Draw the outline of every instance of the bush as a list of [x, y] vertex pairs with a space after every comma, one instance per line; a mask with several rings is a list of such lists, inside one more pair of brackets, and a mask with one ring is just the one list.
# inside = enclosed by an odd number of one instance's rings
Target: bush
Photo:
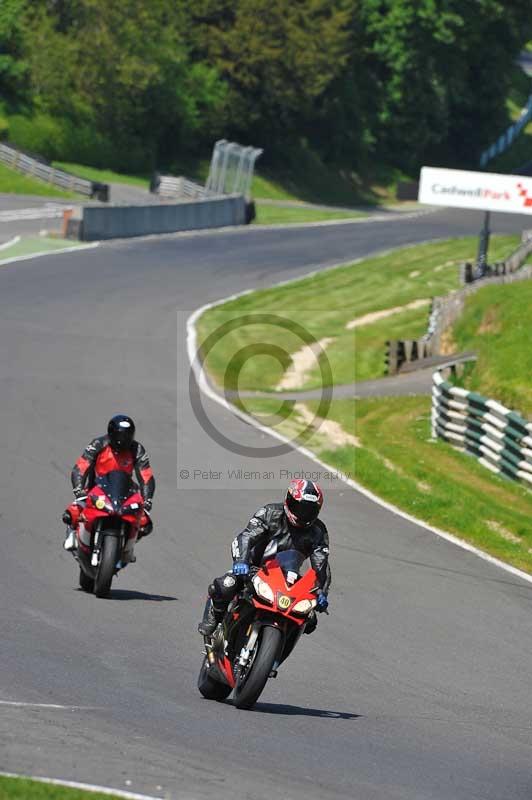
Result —
[[[89, 122], [74, 122], [66, 118], [55, 118], [39, 112], [30, 117], [21, 115], [13, 115], [5, 123], [5, 130], [9, 132], [9, 138], [12, 144], [34, 155], [39, 155], [50, 161], [54, 160], [80, 163], [99, 168], [112, 168], [119, 171], [133, 172], [147, 169], [151, 166], [148, 162], [149, 157], [143, 144], [133, 139], [126, 141], [113, 141], [108, 137], [96, 131]], [[2, 117], [0, 117], [0, 138], [2, 138]]]
[[0, 141], [6, 140], [8, 138], [9, 126], [8, 122], [4, 117], [0, 116]]
[[50, 160], [60, 159], [64, 151], [66, 138], [64, 126], [61, 121], [44, 114], [38, 114], [30, 118], [20, 115], [15, 115], [9, 118], [9, 137], [11, 142], [22, 149]]

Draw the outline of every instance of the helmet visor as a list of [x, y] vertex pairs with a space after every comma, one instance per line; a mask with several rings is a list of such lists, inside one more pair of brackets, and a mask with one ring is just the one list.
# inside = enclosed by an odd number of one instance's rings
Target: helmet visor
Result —
[[111, 433], [110, 438], [111, 444], [114, 448], [119, 449], [126, 449], [131, 446], [133, 439], [133, 432], [130, 430], [124, 429], [126, 430], [121, 430]]
[[297, 500], [290, 495], [287, 498], [286, 503], [288, 508], [301, 524], [308, 525], [317, 519], [320, 509], [318, 498], [314, 501], [302, 499], [303, 500]]

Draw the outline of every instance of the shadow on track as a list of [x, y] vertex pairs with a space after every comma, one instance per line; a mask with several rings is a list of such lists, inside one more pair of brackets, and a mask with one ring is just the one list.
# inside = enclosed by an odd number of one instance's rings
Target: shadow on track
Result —
[[301, 707], [293, 705], [258, 702], [251, 710], [255, 712], [294, 716], [308, 716], [332, 719], [337, 719], [352, 720], [361, 717], [359, 714], [312, 708], [308, 707]]
[[139, 600], [160, 602], [169, 601], [176, 601], [179, 599], [174, 596], [168, 596], [153, 594], [132, 590], [128, 590], [112, 589], [109, 596], [109, 599], [114, 600]]

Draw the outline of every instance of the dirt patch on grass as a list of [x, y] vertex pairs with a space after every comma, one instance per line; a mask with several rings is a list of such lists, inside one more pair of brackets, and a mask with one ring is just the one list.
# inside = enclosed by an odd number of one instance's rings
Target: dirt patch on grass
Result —
[[435, 272], [439, 272], [445, 268], [462, 263], [456, 260], [452, 260], [436, 266], [433, 271]]
[[499, 333], [501, 330], [501, 323], [498, 314], [498, 309], [495, 305], [487, 309], [484, 314], [476, 334], [495, 333]]
[[299, 415], [305, 425], [311, 424], [314, 430], [321, 435], [327, 438], [328, 442], [332, 447], [337, 448], [350, 445], [356, 447], [361, 447], [360, 440], [355, 436], [345, 431], [340, 424], [332, 420], [328, 420], [317, 417], [312, 413], [304, 403], [296, 403], [294, 409]]
[[489, 529], [499, 534], [503, 538], [507, 541], [511, 542], [515, 544], [521, 544], [522, 539], [503, 526], [502, 524], [495, 520], [485, 520], [486, 524]]
[[457, 353], [457, 345], [454, 339], [453, 334], [452, 327], [448, 327], [442, 334], [440, 338], [440, 345], [439, 349], [440, 355], [451, 355]]
[[298, 389], [304, 385], [308, 374], [317, 364], [320, 353], [328, 347], [335, 339], [330, 337], [325, 337], [318, 342], [312, 345], [307, 345], [291, 355], [292, 365], [287, 369], [278, 385], [275, 389], [279, 391]]
[[398, 306], [373, 312], [368, 313], [351, 321], [346, 324], [346, 330], [350, 330], [374, 323], [388, 317], [405, 311], [418, 309], [429, 305], [432, 301], [428, 298], [416, 300], [402, 306]]

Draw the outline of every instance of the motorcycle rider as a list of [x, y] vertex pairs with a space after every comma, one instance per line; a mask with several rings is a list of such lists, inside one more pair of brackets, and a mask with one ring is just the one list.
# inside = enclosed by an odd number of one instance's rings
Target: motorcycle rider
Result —
[[130, 475], [135, 471], [144, 503], [139, 529], [138, 539], [148, 535], [152, 532], [153, 526], [149, 514], [155, 489], [155, 481], [148, 456], [142, 444], [134, 440], [135, 424], [129, 416], [119, 414], [112, 417], [108, 424], [107, 435], [97, 437], [90, 442], [72, 469], [71, 479], [75, 501], [63, 513], [62, 520], [67, 526], [67, 532], [64, 544], [64, 549], [71, 552], [77, 545], [75, 532], [78, 526], [81, 511], [88, 492], [94, 485], [96, 478], [114, 470], [123, 471]]
[[[259, 509], [249, 521], [246, 527], [232, 542], [233, 570], [213, 580], [208, 589], [208, 598], [198, 630], [203, 636], [210, 636], [222, 620], [229, 604], [241, 587], [242, 579], [249, 575], [250, 566], [259, 567], [262, 563], [264, 553], [271, 542], [277, 552], [294, 549], [309, 557], [311, 565], [317, 574], [320, 586], [316, 610], [323, 613], [328, 607], [328, 591], [331, 581], [330, 567], [328, 562], [329, 544], [327, 528], [318, 516], [323, 504], [323, 494], [319, 486], [311, 480], [291, 480], [283, 503], [271, 503]], [[305, 632], [312, 633], [318, 622], [313, 612], [306, 623]]]

